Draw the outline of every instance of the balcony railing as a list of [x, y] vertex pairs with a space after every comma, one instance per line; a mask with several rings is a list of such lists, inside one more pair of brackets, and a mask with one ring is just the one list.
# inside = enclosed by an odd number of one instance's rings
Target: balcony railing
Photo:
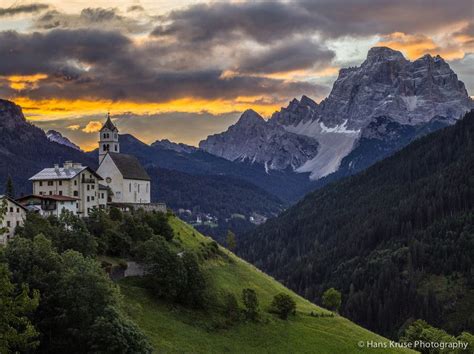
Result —
[[94, 183], [96, 182], [95, 179], [91, 178], [82, 178], [82, 181], [80, 182], [85, 183]]

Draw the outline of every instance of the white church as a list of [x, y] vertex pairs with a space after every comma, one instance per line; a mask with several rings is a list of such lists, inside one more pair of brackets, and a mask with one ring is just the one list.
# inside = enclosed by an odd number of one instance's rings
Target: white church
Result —
[[150, 196], [151, 184], [150, 177], [146, 171], [135, 156], [120, 153], [120, 149], [118, 129], [113, 123], [108, 115], [107, 119], [99, 133], [99, 167], [97, 172], [103, 179], [102, 183], [110, 189], [109, 202], [116, 204], [149, 204], [151, 200]]

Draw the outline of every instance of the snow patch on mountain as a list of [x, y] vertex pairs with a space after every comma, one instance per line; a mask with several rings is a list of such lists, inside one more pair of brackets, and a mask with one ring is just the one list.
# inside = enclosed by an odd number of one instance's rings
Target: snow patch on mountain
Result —
[[296, 172], [310, 172], [310, 179], [315, 180], [328, 175], [336, 171], [340, 165], [342, 159], [350, 153], [354, 145], [360, 134], [360, 130], [353, 130], [347, 129], [347, 119], [343, 124], [332, 127], [327, 127], [323, 122], [317, 121], [312, 121], [302, 122], [295, 126], [285, 126], [286, 130], [293, 133], [312, 137], [319, 142], [318, 154], [312, 159], [307, 161], [302, 165], [295, 169]]
[[67, 137], [63, 136], [60, 132], [54, 130], [50, 130], [45, 133], [48, 139], [48, 140], [59, 144], [64, 145], [77, 150], [82, 151], [79, 146], [70, 141]]

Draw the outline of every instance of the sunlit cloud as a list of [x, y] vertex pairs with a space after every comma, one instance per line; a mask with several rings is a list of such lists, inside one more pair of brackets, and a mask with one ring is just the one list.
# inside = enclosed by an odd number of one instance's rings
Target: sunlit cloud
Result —
[[390, 48], [402, 51], [409, 59], [416, 59], [426, 54], [439, 55], [448, 60], [462, 59], [466, 53], [466, 48], [459, 43], [457, 43], [451, 39], [450, 43], [443, 45], [435, 42], [434, 39], [422, 34], [408, 34], [400, 32], [396, 32], [382, 38], [382, 39], [377, 45], [390, 47]]
[[40, 80], [45, 80], [48, 76], [45, 74], [36, 74], [32, 75], [14, 75], [6, 77], [10, 84], [8, 85], [13, 89], [19, 91], [27, 89], [32, 89], [37, 88]]
[[102, 126], [102, 123], [99, 121], [90, 121], [82, 130], [83, 132], [88, 133], [94, 133], [99, 132]]
[[66, 127], [69, 130], [75, 131], [80, 129], [80, 125], [76, 124], [72, 124], [74, 125], [70, 125]]

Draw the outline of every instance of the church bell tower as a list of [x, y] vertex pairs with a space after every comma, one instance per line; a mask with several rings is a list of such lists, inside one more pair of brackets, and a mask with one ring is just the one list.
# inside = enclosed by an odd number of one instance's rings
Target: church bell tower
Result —
[[107, 114], [107, 119], [103, 126], [99, 132], [99, 165], [108, 152], [119, 153], [120, 151], [118, 130], [111, 120], [110, 117], [110, 113]]

